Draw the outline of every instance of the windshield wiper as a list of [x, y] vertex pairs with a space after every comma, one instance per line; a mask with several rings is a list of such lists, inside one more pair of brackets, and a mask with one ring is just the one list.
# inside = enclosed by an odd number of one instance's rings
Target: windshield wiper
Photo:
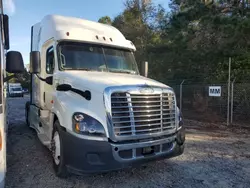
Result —
[[120, 73], [124, 73], [131, 74], [135, 74], [136, 72], [135, 71], [123, 70], [112, 70], [109, 72]]
[[93, 69], [85, 68], [76, 68], [73, 70], [80, 70], [91, 71], [95, 71]]
[[93, 69], [85, 68], [67, 68], [65, 67], [62, 69], [67, 70], [80, 70], [91, 71], [95, 71]]

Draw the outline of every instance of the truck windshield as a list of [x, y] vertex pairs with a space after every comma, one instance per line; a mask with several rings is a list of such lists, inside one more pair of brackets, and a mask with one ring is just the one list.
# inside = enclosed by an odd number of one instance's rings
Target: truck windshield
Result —
[[59, 63], [62, 70], [80, 70], [93, 71], [116, 72], [121, 73], [138, 74], [138, 70], [136, 62], [134, 56], [132, 52], [128, 50], [106, 47], [98, 45], [81, 43], [64, 42], [59, 44], [59, 55], [60, 59]]
[[22, 89], [20, 88], [12, 88], [12, 91], [22, 91]]

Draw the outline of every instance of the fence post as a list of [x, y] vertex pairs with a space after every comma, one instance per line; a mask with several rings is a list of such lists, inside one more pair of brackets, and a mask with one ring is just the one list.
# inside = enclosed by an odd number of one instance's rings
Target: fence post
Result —
[[182, 112], [182, 89], [183, 83], [186, 81], [184, 80], [183, 80], [180, 85], [180, 112]]
[[233, 121], [233, 111], [234, 97], [234, 84], [236, 79], [235, 77], [231, 85], [231, 117], [230, 122], [232, 125]]
[[229, 70], [228, 75], [228, 97], [227, 112], [227, 127], [229, 125], [230, 121], [230, 116], [229, 118], [230, 114], [230, 87], [231, 83], [230, 85], [231, 79], [231, 57], [229, 57], [229, 67], [227, 68], [229, 68], [228, 72]]

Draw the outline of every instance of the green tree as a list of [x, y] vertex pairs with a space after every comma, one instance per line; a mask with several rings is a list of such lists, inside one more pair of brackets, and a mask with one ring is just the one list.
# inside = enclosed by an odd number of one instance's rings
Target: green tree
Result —
[[109, 16], [105, 16], [101, 18], [97, 21], [100, 23], [107, 24], [108, 25], [112, 25], [112, 21], [110, 17]]
[[243, 79], [250, 74], [250, 45], [248, 41], [250, 41], [250, 18], [249, 1], [245, 0], [241, 1], [227, 0], [171, 0], [170, 5], [171, 11], [167, 12], [162, 6], [154, 4], [149, 0], [127, 0], [124, 4], [124, 10], [116, 17], [112, 20], [112, 25], [119, 29], [125, 36], [125, 37], [133, 42], [137, 48], [136, 56], [137, 62], [145, 61], [149, 61], [149, 77], [165, 82], [173, 80], [179, 83], [182, 79], [186, 79], [197, 82], [224, 82], [227, 80], [228, 60], [229, 56], [233, 58], [232, 70], [233, 74], [238, 80]]
[[[165, 20], [165, 11], [162, 6], [154, 5], [151, 0], [129, 0], [124, 3], [125, 9], [121, 14], [114, 18], [112, 25], [117, 28], [125, 35], [127, 39], [131, 40], [135, 45], [137, 49], [136, 54], [136, 58], [139, 66], [142, 61], [150, 61], [150, 54], [148, 54], [147, 50], [149, 46], [153, 46], [160, 41], [161, 28], [163, 23], [165, 23], [164, 18]], [[150, 67], [154, 67], [155, 62], [150, 62]]]

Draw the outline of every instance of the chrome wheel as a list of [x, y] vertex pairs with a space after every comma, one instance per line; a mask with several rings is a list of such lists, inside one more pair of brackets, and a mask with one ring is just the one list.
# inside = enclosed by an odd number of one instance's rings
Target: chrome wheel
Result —
[[56, 131], [54, 134], [53, 141], [52, 145], [54, 146], [52, 148], [54, 161], [56, 165], [59, 165], [60, 161], [60, 154], [61, 150], [60, 145], [60, 140], [59, 133]]

